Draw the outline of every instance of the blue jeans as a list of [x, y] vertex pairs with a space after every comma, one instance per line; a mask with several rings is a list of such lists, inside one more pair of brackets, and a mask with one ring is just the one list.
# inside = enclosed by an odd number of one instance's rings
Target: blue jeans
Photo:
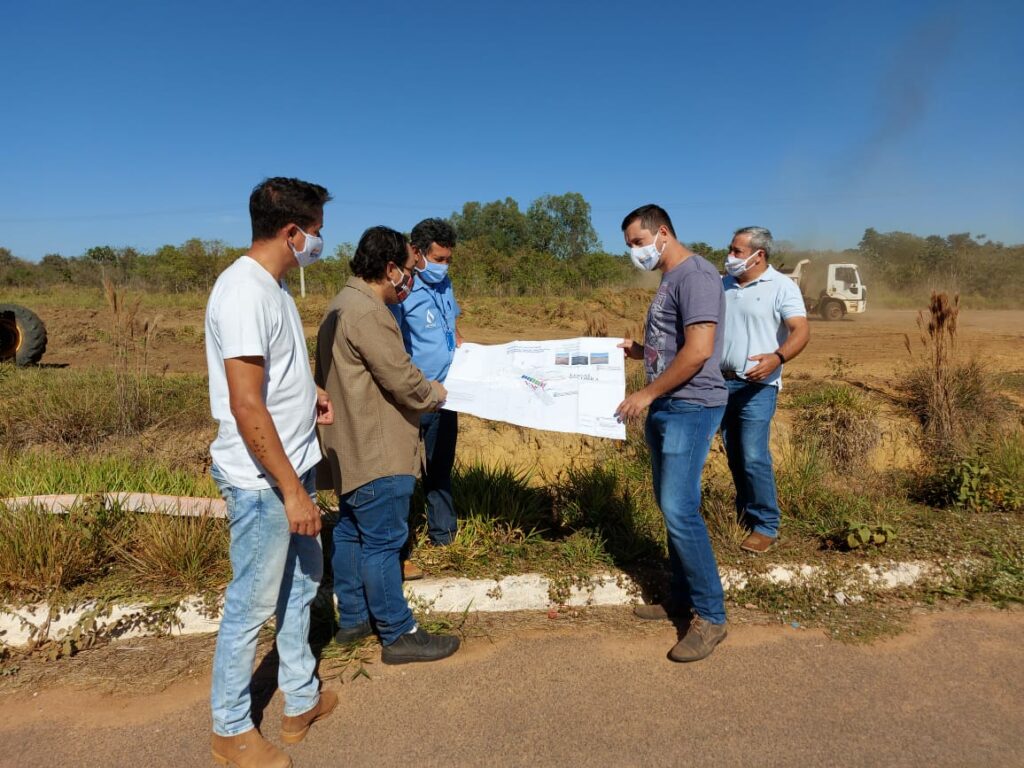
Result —
[[[285, 698], [284, 714], [294, 717], [315, 707], [319, 699], [319, 684], [316, 674], [316, 660], [309, 645], [310, 607], [322, 576], [323, 560], [319, 537], [291, 534], [279, 489], [246, 490], [231, 486], [215, 465], [210, 471], [225, 500], [229, 527], [232, 579], [227, 588], [213, 663], [211, 701], [214, 734], [231, 737], [253, 729], [250, 688], [257, 647], [257, 636], [265, 621], [276, 614], [276, 645], [279, 658], [278, 685]], [[307, 492], [315, 499], [315, 470], [308, 471], [301, 479]]]
[[342, 496], [338, 522], [333, 533], [334, 551], [332, 561], [335, 593], [338, 601], [340, 628], [353, 628], [372, 618], [383, 644], [388, 645], [417, 626], [403, 592], [400, 553], [408, 534], [408, 513], [416, 479], [411, 475], [398, 475], [378, 478]]
[[736, 490], [736, 507], [739, 520], [751, 530], [773, 538], [778, 536], [780, 517], [772, 459], [769, 445], [771, 421], [776, 409], [778, 390], [775, 386], [737, 380], [726, 381], [729, 392], [729, 398], [722, 424], [722, 435]]
[[669, 542], [669, 556], [672, 578], [672, 598], [681, 604], [691, 606], [697, 615], [711, 623], [720, 624], [725, 622], [724, 593], [706, 525], [701, 513], [701, 477], [712, 440], [720, 424], [725, 406], [706, 407], [676, 398], [663, 397], [654, 401], [650, 407], [645, 426], [645, 437], [650, 448], [655, 496], [664, 516]]
[[445, 410], [423, 414], [420, 419], [420, 433], [425, 446], [426, 462], [422, 483], [427, 503], [428, 536], [434, 545], [446, 545], [450, 543], [457, 530], [457, 519], [452, 497], [451, 476], [455, 458], [458, 427], [457, 413]]

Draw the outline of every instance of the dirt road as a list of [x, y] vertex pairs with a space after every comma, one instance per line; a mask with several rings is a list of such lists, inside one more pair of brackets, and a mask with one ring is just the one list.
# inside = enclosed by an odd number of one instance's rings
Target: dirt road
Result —
[[[361, 677], [340, 686], [340, 711], [289, 752], [299, 768], [410, 765], [566, 766], [674, 766], [686, 764], [736, 766], [1020, 766], [1024, 760], [1024, 656], [1019, 641], [1024, 625], [1024, 612], [975, 609], [918, 616], [909, 632], [893, 639], [855, 647], [828, 640], [818, 631], [740, 624], [711, 659], [696, 665], [674, 665], [664, 656], [676, 637], [671, 626], [640, 626], [621, 613], [606, 622], [565, 629], [511, 631], [469, 639], [464, 650], [444, 663], [393, 668], [372, 664], [370, 680]], [[140, 697], [116, 697], [64, 687], [0, 697], [0, 766], [207, 766], [208, 676], [202, 675], [158, 693]], [[265, 735], [276, 742], [281, 702], [276, 695], [265, 713]]]

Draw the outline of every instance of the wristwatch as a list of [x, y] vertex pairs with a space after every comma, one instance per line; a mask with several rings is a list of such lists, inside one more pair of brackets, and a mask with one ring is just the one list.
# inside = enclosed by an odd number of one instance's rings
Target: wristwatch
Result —
[[777, 350], [773, 353], [779, 358], [780, 362], [784, 364], [786, 361], [785, 357], [783, 355], [780, 351]]

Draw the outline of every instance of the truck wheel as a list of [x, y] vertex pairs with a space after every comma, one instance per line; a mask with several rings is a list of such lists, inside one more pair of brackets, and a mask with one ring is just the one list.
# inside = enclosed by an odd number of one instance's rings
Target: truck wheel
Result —
[[845, 308], [840, 302], [834, 301], [826, 301], [820, 310], [821, 316], [824, 320], [835, 321], [842, 319], [845, 314]]
[[18, 367], [37, 364], [44, 353], [47, 345], [47, 336], [45, 326], [38, 316], [27, 308], [13, 304], [0, 304], [0, 362], [13, 359]]

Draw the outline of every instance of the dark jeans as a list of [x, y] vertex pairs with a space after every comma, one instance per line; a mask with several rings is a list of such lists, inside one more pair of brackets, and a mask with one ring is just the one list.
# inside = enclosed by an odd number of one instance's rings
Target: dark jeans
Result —
[[334, 550], [332, 559], [334, 586], [339, 608], [339, 625], [343, 628], [353, 628], [372, 617], [383, 644], [387, 646], [414, 628], [416, 624], [403, 592], [399, 553], [408, 535], [408, 510], [415, 483], [413, 475], [398, 475], [378, 478], [342, 496], [338, 522], [333, 532]]
[[650, 407], [645, 426], [645, 437], [650, 448], [655, 496], [664, 517], [668, 536], [673, 599], [683, 604], [692, 606], [697, 615], [711, 623], [720, 624], [726, 621], [724, 593], [706, 525], [701, 513], [701, 483], [702, 473], [712, 440], [719, 427], [725, 407], [706, 407], [675, 398], [662, 397], [654, 401]]
[[726, 381], [729, 392], [729, 398], [721, 428], [724, 443], [736, 490], [736, 507], [739, 520], [751, 530], [773, 538], [778, 536], [780, 518], [775, 479], [769, 444], [771, 421], [775, 412], [778, 390], [776, 386], [738, 380]]
[[457, 519], [454, 507], [451, 486], [451, 475], [454, 464], [458, 429], [458, 413], [442, 410], [434, 413], [422, 414], [420, 421], [420, 434], [424, 444], [427, 464], [421, 481], [427, 504], [428, 536], [434, 545], [445, 545], [450, 543], [457, 530]]

